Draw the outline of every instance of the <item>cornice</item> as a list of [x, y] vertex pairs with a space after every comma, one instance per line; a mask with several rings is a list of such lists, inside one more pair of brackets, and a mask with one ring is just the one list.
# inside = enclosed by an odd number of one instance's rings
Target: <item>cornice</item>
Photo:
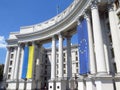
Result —
[[[56, 34], [59, 34], [57, 33], [64, 31], [62, 32], [69, 30], [73, 28], [77, 25], [77, 20], [82, 14], [84, 10], [91, 1], [92, 0], [75, 0], [77, 1], [73, 3], [77, 3], [76, 4], [74, 7], [65, 18], [61, 19], [60, 21], [49, 27], [42, 30], [38, 30], [33, 32], [22, 34], [17, 34], [16, 37], [18, 38], [19, 42], [27, 42], [37, 40], [46, 39], [51, 37]], [[64, 12], [63, 10], [62, 14]], [[29, 27], [31, 26], [26, 26]]]

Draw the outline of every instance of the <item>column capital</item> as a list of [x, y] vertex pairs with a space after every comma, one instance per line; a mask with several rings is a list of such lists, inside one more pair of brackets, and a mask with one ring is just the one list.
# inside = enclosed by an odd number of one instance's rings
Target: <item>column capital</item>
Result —
[[60, 32], [59, 31], [58, 36], [62, 36], [62, 32]]
[[84, 17], [85, 19], [90, 18], [90, 12], [87, 10], [85, 10], [83, 16], [84, 14]]
[[7, 50], [10, 50], [11, 47], [6, 47]]
[[114, 11], [114, 7], [113, 4], [108, 4], [108, 11]]
[[95, 1], [92, 1], [90, 5], [91, 6], [91, 10], [92, 9], [98, 8], [98, 1], [94, 0]]
[[77, 20], [77, 25], [79, 25], [84, 18], [84, 15], [80, 16]]

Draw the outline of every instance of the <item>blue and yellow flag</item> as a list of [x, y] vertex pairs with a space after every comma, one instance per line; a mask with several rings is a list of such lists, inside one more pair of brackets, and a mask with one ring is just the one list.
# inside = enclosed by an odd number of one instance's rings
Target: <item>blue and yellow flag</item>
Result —
[[25, 78], [30, 78], [28, 79], [32, 78], [32, 73], [33, 65], [34, 53], [34, 46], [29, 46], [29, 53], [28, 64], [27, 73], [27, 77]]
[[22, 74], [21, 78], [24, 79], [26, 78], [27, 69], [28, 63], [28, 56], [29, 50], [28, 46], [25, 46], [24, 49], [24, 56], [23, 61]]

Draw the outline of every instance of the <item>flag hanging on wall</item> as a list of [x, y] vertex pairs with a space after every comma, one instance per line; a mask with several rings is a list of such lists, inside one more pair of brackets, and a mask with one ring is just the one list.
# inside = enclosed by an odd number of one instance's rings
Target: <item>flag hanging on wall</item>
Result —
[[26, 78], [30, 78], [28, 79], [32, 78], [32, 74], [33, 66], [34, 52], [34, 46], [29, 46], [29, 52], [28, 63], [27, 74]]
[[90, 72], [89, 67], [89, 52], [88, 37], [87, 22], [84, 18], [79, 25], [77, 27], [78, 41], [78, 47], [79, 51], [78, 49], [79, 53], [79, 74], [81, 75], [85, 75]]
[[25, 46], [24, 49], [24, 55], [23, 62], [22, 73], [22, 77], [20, 78], [25, 79], [26, 77], [27, 70], [28, 62], [28, 56], [29, 50], [28, 46]]

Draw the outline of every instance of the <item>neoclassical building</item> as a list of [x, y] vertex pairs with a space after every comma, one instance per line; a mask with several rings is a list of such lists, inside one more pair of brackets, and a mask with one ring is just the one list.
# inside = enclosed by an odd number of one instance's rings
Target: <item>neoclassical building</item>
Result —
[[[120, 90], [120, 32], [120, 0], [74, 0], [70, 6], [61, 13], [47, 21], [37, 24], [31, 26], [27, 26], [21, 27], [19, 32], [11, 32], [8, 39], [6, 40], [8, 44], [7, 47], [7, 52], [5, 65], [4, 72], [5, 87], [9, 90], [67, 90], [107, 90], [105, 89], [112, 90]], [[76, 33], [78, 37], [78, 44], [72, 45], [71, 43], [71, 39]], [[52, 43], [51, 48], [46, 48], [42, 46], [46, 43]], [[66, 46], [64, 46], [63, 41], [66, 40]], [[55, 44], [58, 43], [58, 45]]]

